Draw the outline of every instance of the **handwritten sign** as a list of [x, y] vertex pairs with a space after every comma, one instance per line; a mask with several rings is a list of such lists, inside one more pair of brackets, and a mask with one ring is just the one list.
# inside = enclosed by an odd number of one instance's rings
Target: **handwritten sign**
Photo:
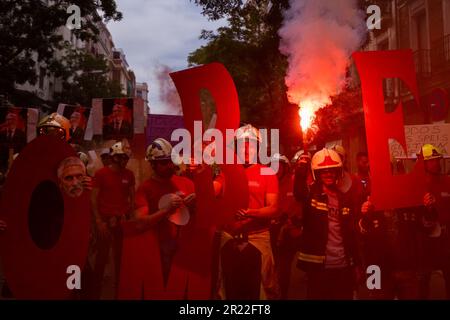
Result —
[[450, 124], [446, 123], [442, 123], [438, 124], [414, 125], [405, 125], [405, 134], [407, 147], [406, 154], [397, 141], [390, 139], [389, 144], [392, 159], [393, 158], [404, 157], [408, 156], [413, 158], [424, 144], [429, 143], [437, 147], [446, 155], [450, 155]]

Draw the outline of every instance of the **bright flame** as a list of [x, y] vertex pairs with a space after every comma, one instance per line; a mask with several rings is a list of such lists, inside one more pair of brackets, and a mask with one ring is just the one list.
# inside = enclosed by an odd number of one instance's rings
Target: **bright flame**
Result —
[[306, 100], [307, 101], [302, 101], [300, 105], [299, 106], [299, 112], [301, 129], [305, 132], [311, 125], [313, 121], [315, 116], [315, 112], [322, 106], [322, 104], [316, 101]]

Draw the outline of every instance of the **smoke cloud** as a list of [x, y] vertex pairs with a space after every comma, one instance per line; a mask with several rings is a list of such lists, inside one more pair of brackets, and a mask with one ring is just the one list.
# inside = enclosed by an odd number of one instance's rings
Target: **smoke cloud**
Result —
[[182, 112], [181, 101], [175, 86], [169, 74], [173, 71], [169, 66], [162, 64], [158, 64], [155, 69], [155, 76], [157, 81], [158, 87], [158, 93], [160, 102], [163, 104], [168, 114], [181, 114]]
[[278, 31], [281, 38], [280, 51], [288, 57], [289, 66], [285, 81], [288, 88], [288, 98], [291, 103], [299, 104], [313, 112], [330, 102], [330, 96], [339, 94], [345, 84], [347, 68], [349, 64], [351, 54], [361, 46], [366, 34], [365, 13], [358, 8], [356, 0], [290, 0], [290, 9], [285, 12], [283, 27]]

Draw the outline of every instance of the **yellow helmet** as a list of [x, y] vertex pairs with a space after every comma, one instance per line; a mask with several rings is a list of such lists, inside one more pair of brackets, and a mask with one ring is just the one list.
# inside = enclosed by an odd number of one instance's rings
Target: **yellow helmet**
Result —
[[417, 154], [418, 157], [423, 157], [424, 161], [443, 157], [443, 154], [438, 148], [431, 144], [424, 144], [421, 148]]
[[53, 135], [58, 136], [62, 139], [69, 140], [70, 136], [70, 123], [68, 119], [61, 115], [57, 113], [53, 113], [41, 119], [37, 127], [38, 131], [38, 136], [47, 135]]

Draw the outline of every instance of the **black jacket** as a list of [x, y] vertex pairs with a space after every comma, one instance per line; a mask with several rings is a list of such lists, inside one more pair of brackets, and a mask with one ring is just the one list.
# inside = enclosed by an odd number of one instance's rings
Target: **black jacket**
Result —
[[[308, 187], [306, 181], [306, 176], [301, 172], [297, 172], [294, 181], [294, 195], [297, 200], [303, 204], [303, 231], [300, 248], [298, 255], [298, 266], [305, 271], [317, 270], [325, 267], [326, 249], [328, 238], [328, 196], [323, 192], [321, 183], [316, 182]], [[351, 198], [337, 191], [339, 204], [339, 219], [340, 220], [345, 253], [347, 260], [349, 266], [361, 263], [360, 262], [356, 240], [356, 221]]]

